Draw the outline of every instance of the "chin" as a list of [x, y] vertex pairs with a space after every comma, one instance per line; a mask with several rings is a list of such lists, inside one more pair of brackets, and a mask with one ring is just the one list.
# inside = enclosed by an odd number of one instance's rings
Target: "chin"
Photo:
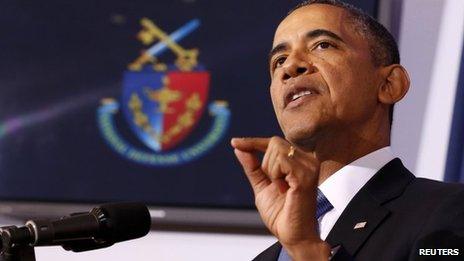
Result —
[[300, 126], [294, 126], [284, 131], [285, 138], [291, 143], [297, 146], [302, 147], [306, 147], [311, 146], [315, 143], [317, 135], [317, 132], [315, 126], [304, 126], [298, 125]]

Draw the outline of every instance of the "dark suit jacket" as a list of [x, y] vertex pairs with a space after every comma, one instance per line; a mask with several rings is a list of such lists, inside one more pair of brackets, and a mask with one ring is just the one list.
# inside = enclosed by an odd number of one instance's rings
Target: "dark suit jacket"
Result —
[[[331, 246], [341, 245], [340, 249], [332, 260], [385, 261], [408, 260], [464, 260], [464, 186], [460, 184], [448, 184], [415, 177], [405, 168], [399, 159], [394, 159], [382, 168], [355, 196], [350, 202], [330, 232], [326, 240]], [[277, 242], [256, 257], [254, 261], [276, 261], [281, 248], [281, 244]], [[459, 255], [431, 255], [439, 249], [458, 249]], [[354, 229], [355, 224], [361, 222], [368, 222], [364, 228]], [[423, 254], [429, 251], [427, 255], [420, 255], [420, 249], [433, 249], [435, 250], [422, 250]], [[450, 252], [456, 254], [456, 250]]]

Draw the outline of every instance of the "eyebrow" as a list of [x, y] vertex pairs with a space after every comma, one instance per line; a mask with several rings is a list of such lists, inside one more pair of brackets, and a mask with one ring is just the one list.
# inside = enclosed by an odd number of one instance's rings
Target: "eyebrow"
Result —
[[[335, 33], [328, 30], [322, 29], [316, 29], [310, 31], [306, 33], [305, 38], [308, 39], [313, 39], [322, 36], [326, 36], [331, 38], [337, 41], [343, 42], [344, 43], [343, 39]], [[272, 48], [268, 55], [268, 60], [269, 60], [276, 54], [287, 50], [289, 47], [287, 42], [284, 42], [279, 44]]]

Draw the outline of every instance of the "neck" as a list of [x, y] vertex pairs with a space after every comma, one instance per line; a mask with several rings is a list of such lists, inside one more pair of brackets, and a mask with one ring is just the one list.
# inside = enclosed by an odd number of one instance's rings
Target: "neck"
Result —
[[335, 133], [320, 135], [314, 141], [310, 147], [305, 146], [305, 151], [314, 153], [321, 163], [320, 168], [318, 185], [322, 184], [325, 180], [343, 167], [356, 160], [370, 153], [382, 148], [390, 145], [390, 131], [388, 126], [388, 129], [377, 129], [374, 131], [362, 131], [362, 128], [350, 128], [356, 131], [351, 131], [346, 128], [337, 128], [337, 133]]
[[[326, 154], [327, 150], [316, 150], [315, 152], [321, 163], [320, 168], [319, 174], [318, 185], [322, 184], [326, 179], [345, 166], [358, 159], [368, 154], [384, 147], [389, 146], [389, 143], [382, 144], [370, 144], [373, 146], [363, 146], [359, 148], [350, 147], [353, 149], [348, 153], [343, 153], [341, 148], [336, 154], [332, 151], [330, 156]], [[332, 149], [337, 149], [336, 147]]]

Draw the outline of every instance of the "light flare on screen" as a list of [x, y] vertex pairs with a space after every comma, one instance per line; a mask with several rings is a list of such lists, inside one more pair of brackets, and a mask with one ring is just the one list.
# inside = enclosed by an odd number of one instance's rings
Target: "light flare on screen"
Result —
[[0, 140], [22, 129], [35, 126], [41, 123], [54, 120], [72, 111], [74, 111], [87, 106], [93, 105], [98, 106], [101, 97], [113, 92], [114, 88], [108, 88], [110, 89], [100, 90], [78, 95], [63, 101], [52, 104], [40, 109], [31, 112], [7, 117], [3, 120], [0, 119]]

